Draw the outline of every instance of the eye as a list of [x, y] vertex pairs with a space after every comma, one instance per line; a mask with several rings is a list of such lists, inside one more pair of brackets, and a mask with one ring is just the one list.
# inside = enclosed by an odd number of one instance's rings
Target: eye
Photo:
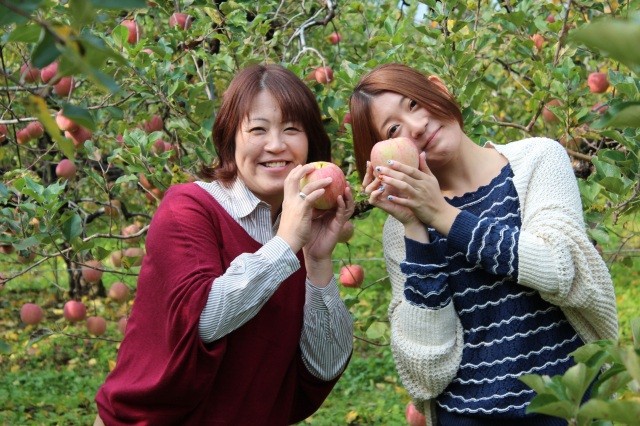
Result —
[[387, 133], [387, 137], [390, 138], [395, 134], [399, 126], [400, 125], [393, 125], [388, 129]]
[[254, 134], [262, 134], [266, 132], [265, 128], [261, 127], [253, 127], [249, 128], [248, 132]]
[[409, 105], [409, 109], [410, 111], [414, 109], [417, 105], [417, 102], [414, 100], [410, 100]]
[[301, 132], [304, 131], [299, 128], [300, 127], [293, 126], [289, 126], [284, 129], [284, 131], [286, 134], [293, 135]]

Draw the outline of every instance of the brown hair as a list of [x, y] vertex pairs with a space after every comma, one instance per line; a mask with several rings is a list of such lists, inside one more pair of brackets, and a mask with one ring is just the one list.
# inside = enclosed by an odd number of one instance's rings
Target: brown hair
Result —
[[218, 158], [213, 166], [202, 167], [201, 175], [206, 178], [217, 180], [226, 185], [230, 184], [237, 176], [237, 166], [235, 162], [235, 139], [238, 128], [250, 112], [251, 105], [256, 96], [264, 90], [268, 91], [276, 100], [285, 121], [300, 122], [305, 132], [309, 143], [307, 162], [320, 161], [331, 161], [331, 142], [322, 122], [321, 113], [315, 97], [311, 90], [292, 72], [279, 65], [269, 64], [265, 65], [252, 65], [240, 71], [233, 79], [224, 94], [221, 106], [217, 114], [213, 127], [213, 139]]
[[390, 63], [378, 66], [363, 77], [354, 89], [349, 101], [350, 112], [352, 120], [352, 126], [355, 160], [359, 175], [363, 178], [366, 171], [366, 163], [369, 159], [371, 149], [376, 142], [387, 139], [384, 135], [379, 134], [372, 121], [372, 102], [375, 97], [385, 92], [392, 92], [416, 101], [421, 106], [428, 109], [430, 114], [443, 121], [457, 121], [463, 129], [463, 120], [461, 110], [453, 96], [449, 93], [439, 80], [432, 80], [420, 72], [408, 66], [396, 63]]

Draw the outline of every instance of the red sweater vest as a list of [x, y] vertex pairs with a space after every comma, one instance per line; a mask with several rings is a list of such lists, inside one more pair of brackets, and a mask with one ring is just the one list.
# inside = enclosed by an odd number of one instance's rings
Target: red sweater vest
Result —
[[199, 337], [198, 323], [214, 278], [223, 274], [238, 255], [257, 251], [261, 246], [205, 191], [194, 183], [173, 186], [166, 194], [152, 220], [146, 242], [147, 252], [139, 276], [136, 297], [124, 339], [118, 351], [116, 367], [108, 376], [96, 396], [99, 414], [106, 425], [135, 424], [166, 425], [283, 425], [298, 422], [316, 411], [330, 392], [336, 380], [325, 382], [310, 374], [303, 364], [299, 347], [305, 299], [305, 273], [304, 266], [284, 281], [255, 317], [230, 334], [210, 344], [204, 344]]

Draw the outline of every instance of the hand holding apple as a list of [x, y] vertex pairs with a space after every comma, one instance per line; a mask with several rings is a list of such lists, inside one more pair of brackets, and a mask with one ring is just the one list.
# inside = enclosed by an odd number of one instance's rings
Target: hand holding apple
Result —
[[332, 182], [328, 186], [324, 187], [325, 191], [323, 195], [312, 204], [316, 209], [323, 210], [329, 210], [337, 207], [337, 200], [339, 196], [343, 195], [346, 185], [346, 180], [343, 170], [333, 163], [322, 161], [310, 163], [316, 168], [314, 170], [303, 177], [300, 181], [300, 191], [308, 184], [328, 177], [332, 178]]

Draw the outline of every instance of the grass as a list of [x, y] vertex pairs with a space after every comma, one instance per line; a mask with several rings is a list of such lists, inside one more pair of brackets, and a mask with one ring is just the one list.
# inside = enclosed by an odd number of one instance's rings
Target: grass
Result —
[[[95, 417], [94, 395], [115, 361], [120, 335], [115, 322], [129, 311], [132, 303], [118, 304], [108, 299], [86, 300], [90, 313], [97, 312], [109, 319], [108, 332], [101, 339], [89, 337], [83, 324], [68, 324], [62, 317], [62, 306], [66, 296], [53, 276], [31, 274], [18, 281], [11, 281], [0, 295], [0, 425], [28, 424], [39, 425], [91, 425]], [[365, 268], [365, 283], [362, 289], [340, 288], [356, 321], [354, 355], [343, 376], [319, 411], [302, 423], [316, 426], [343, 425], [405, 425], [404, 410], [409, 398], [402, 386], [395, 370], [389, 346], [386, 313], [390, 292], [381, 254], [380, 232], [384, 219], [382, 212], [373, 211], [366, 220], [356, 220], [356, 234], [348, 245], [340, 244], [336, 252], [336, 273], [344, 262], [360, 263]], [[632, 317], [640, 317], [640, 258], [610, 266], [616, 289], [622, 340], [630, 341], [629, 323]], [[36, 327], [22, 324], [19, 318], [20, 306], [27, 301], [36, 301], [47, 311], [45, 321], [38, 327], [50, 329], [55, 334], [29, 345], [29, 340]], [[121, 276], [105, 274], [105, 283], [107, 287]]]

